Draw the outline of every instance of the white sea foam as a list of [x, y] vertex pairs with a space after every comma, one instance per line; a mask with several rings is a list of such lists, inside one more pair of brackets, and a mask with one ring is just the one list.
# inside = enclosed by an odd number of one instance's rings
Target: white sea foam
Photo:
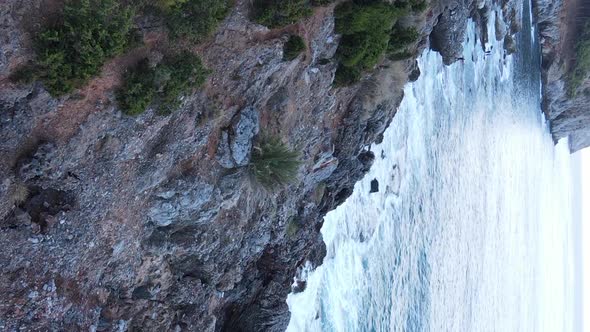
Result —
[[[554, 331], [571, 330], [571, 292], [567, 286], [571, 281], [570, 223], [571, 219], [569, 157], [566, 141], [554, 146], [541, 114], [537, 74], [533, 76], [529, 85], [517, 78], [525, 72], [516, 56], [505, 56], [501, 42], [495, 40], [492, 17], [489, 21], [491, 54], [486, 56], [483, 48], [472, 41], [477, 38], [475, 24], [469, 24], [464, 53], [465, 60], [446, 67], [437, 53], [427, 51], [418, 59], [422, 74], [418, 81], [406, 86], [404, 99], [382, 143], [371, 147], [377, 158], [369, 173], [357, 184], [351, 197], [341, 206], [326, 216], [322, 232], [328, 250], [323, 264], [307, 276], [307, 288], [303, 293], [289, 295], [288, 302], [292, 315], [288, 331]], [[374, 178], [380, 182], [380, 192], [369, 195], [370, 183]]]

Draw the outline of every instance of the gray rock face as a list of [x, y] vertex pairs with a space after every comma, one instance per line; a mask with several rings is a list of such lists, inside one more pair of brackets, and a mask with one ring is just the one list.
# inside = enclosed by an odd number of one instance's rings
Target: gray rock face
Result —
[[538, 22], [540, 30], [543, 61], [543, 109], [551, 123], [551, 131], [555, 141], [565, 137], [569, 137], [570, 150], [574, 152], [590, 145], [590, 77], [583, 83], [574, 96], [569, 96], [567, 92], [568, 71], [572, 64], [571, 59], [575, 53], [574, 48], [581, 26], [575, 26], [577, 22], [584, 21], [576, 17], [588, 17], [582, 5], [583, 1], [578, 1], [579, 8], [573, 8], [577, 2], [573, 2], [568, 5], [562, 1], [536, 0], [535, 2], [538, 14]]
[[225, 168], [233, 168], [237, 166], [232, 156], [231, 145], [229, 133], [227, 130], [222, 131], [220, 136], [220, 140], [218, 144], [216, 158], [220, 165]]
[[259, 133], [259, 123], [258, 114], [255, 108], [251, 107], [247, 107], [239, 112], [233, 119], [230, 126], [222, 131], [218, 148], [217, 157], [218, 162], [225, 168], [231, 168], [247, 166], [250, 160], [251, 151], [254, 137]]
[[461, 57], [463, 50], [463, 43], [465, 35], [465, 31], [467, 26], [467, 17], [469, 17], [471, 1], [467, 0], [460, 0], [455, 2], [451, 2], [439, 17], [437, 22], [430, 36], [431, 48], [441, 54], [443, 58], [443, 62], [448, 65], [456, 61]]
[[237, 166], [246, 166], [249, 161], [254, 137], [259, 131], [259, 127], [258, 114], [254, 108], [248, 107], [240, 112], [238, 117], [233, 125], [233, 139], [231, 139], [231, 147], [232, 157]]
[[148, 213], [149, 218], [159, 227], [169, 226], [174, 222], [180, 222], [189, 221], [195, 223], [211, 221], [215, 212], [203, 207], [213, 199], [213, 186], [207, 183], [196, 180], [189, 182], [185, 180], [179, 180], [168, 186], [172, 189], [160, 193], [156, 195], [158, 199]]
[[40, 145], [34, 155], [21, 166], [19, 170], [19, 175], [22, 180], [26, 182], [38, 177], [54, 177], [58, 178], [60, 174], [56, 174], [57, 168], [55, 164], [55, 159], [56, 149], [54, 144], [50, 143], [46, 143], [41, 145]]

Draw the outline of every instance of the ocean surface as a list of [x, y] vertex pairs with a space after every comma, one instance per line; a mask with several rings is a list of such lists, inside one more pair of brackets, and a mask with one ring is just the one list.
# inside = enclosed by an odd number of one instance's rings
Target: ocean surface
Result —
[[[570, 159], [566, 141], [554, 146], [540, 107], [540, 59], [529, 7], [524, 3], [523, 28], [517, 39], [518, 52], [511, 56], [505, 55], [501, 41], [496, 41], [493, 24], [496, 13], [491, 13], [488, 44], [482, 47], [475, 24], [469, 24], [464, 47], [464, 60], [446, 67], [437, 53], [426, 50], [418, 60], [422, 75], [417, 81], [405, 87], [405, 97], [381, 144], [371, 146], [377, 158], [369, 173], [355, 186], [354, 193], [346, 202], [326, 216], [322, 231], [328, 252], [322, 266], [300, 272], [307, 281], [306, 291], [288, 296], [292, 317], [287, 331], [571, 331], [573, 318], [573, 264]], [[372, 179], [379, 181], [379, 193], [369, 193]]]

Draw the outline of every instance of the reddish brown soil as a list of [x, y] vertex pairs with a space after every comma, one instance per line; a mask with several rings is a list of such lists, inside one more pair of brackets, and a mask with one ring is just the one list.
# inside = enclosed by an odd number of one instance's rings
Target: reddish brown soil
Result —
[[57, 141], [66, 141], [74, 134], [89, 115], [95, 112], [104, 111], [110, 102], [107, 96], [118, 86], [121, 84], [122, 73], [129, 67], [141, 59], [147, 56], [149, 51], [148, 47], [141, 47], [125, 54], [112, 60], [105, 65], [100, 76], [93, 79], [80, 90], [78, 94], [82, 98], [78, 99], [71, 98], [67, 100], [58, 108], [57, 112], [48, 113], [45, 117], [38, 119], [36, 127], [33, 131], [33, 135], [37, 134], [42, 137], [55, 139]]

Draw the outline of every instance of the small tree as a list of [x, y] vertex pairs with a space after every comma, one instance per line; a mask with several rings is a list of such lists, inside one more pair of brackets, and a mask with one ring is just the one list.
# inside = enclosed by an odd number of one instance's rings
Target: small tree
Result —
[[116, 94], [119, 105], [123, 112], [129, 115], [137, 115], [143, 113], [152, 101], [154, 93], [153, 83], [154, 77], [154, 72], [149, 66], [148, 60], [144, 59], [134, 68], [126, 73], [124, 77], [124, 83]]
[[120, 6], [115, 0], [68, 0], [65, 5], [63, 18], [57, 25], [47, 28], [35, 38], [35, 48], [37, 55], [37, 77], [43, 81], [51, 94], [56, 96], [71, 92], [72, 90], [85, 84], [89, 78], [98, 74], [103, 64], [110, 58], [123, 52], [128, 46], [131, 40], [132, 21], [133, 13], [130, 9]]
[[160, 112], [166, 114], [176, 110], [180, 105], [180, 96], [185, 95], [194, 87], [199, 87], [203, 85], [210, 72], [203, 65], [200, 57], [185, 51], [173, 57], [165, 58], [164, 62], [155, 68], [155, 88], [157, 92], [157, 103], [159, 104]]
[[256, 22], [271, 28], [276, 28], [292, 24], [303, 18], [311, 15], [312, 10], [309, 4], [306, 0], [254, 0], [253, 7], [253, 15], [252, 19]]
[[334, 2], [336, 0], [311, 0], [311, 4], [314, 6], [324, 6]]
[[205, 68], [198, 56], [186, 51], [178, 55], [167, 57], [159, 64], [153, 68], [150, 68], [147, 59], [142, 60], [138, 65], [126, 74], [124, 83], [117, 93], [117, 100], [123, 112], [129, 115], [137, 115], [143, 113], [150, 104], [154, 104], [161, 114], [169, 114], [178, 108], [181, 104], [180, 97], [189, 93], [192, 88], [201, 86], [205, 81], [210, 71]]
[[291, 35], [288, 41], [284, 44], [283, 56], [284, 60], [289, 61], [294, 60], [302, 52], [307, 48], [303, 39], [303, 38], [297, 35]]
[[218, 25], [225, 17], [229, 13], [231, 1], [227, 0], [165, 0], [163, 2], [167, 8], [167, 24], [173, 37], [187, 38], [194, 42], [201, 42], [215, 31]]
[[251, 160], [249, 167], [257, 182], [267, 189], [274, 189], [292, 182], [296, 179], [298, 170], [301, 164], [299, 152], [289, 149], [278, 137], [264, 137], [259, 144], [253, 148]]
[[362, 71], [372, 69], [386, 52], [390, 42], [392, 28], [398, 19], [406, 10], [397, 8], [387, 2], [375, 1], [342, 2], [335, 10], [335, 32], [343, 35], [336, 53], [336, 57], [340, 63], [335, 76], [334, 85], [343, 86], [355, 83], [361, 76]]

